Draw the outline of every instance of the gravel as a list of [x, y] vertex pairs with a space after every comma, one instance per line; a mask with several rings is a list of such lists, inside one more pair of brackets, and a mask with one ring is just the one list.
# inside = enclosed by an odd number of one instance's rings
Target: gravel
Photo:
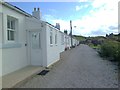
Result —
[[61, 60], [59, 61], [49, 68], [50, 70], [51, 71], [44, 76], [37, 75], [26, 82], [20, 85], [16, 86], [18, 88], [118, 88], [118, 68], [115, 64], [111, 64], [113, 63], [106, 60], [103, 60], [98, 54], [95, 50], [86, 45], [80, 45], [73, 49], [66, 51], [61, 54]]

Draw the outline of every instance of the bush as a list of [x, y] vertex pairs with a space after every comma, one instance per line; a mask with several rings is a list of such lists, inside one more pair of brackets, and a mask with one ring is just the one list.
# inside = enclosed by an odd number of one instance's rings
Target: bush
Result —
[[99, 44], [98, 41], [99, 40], [92, 40], [91, 43], [95, 46], [97, 46]]
[[101, 48], [100, 52], [101, 56], [113, 59], [115, 61], [119, 61], [120, 62], [119, 58], [120, 60], [120, 42], [108, 40], [109, 41], [104, 42], [101, 46]]

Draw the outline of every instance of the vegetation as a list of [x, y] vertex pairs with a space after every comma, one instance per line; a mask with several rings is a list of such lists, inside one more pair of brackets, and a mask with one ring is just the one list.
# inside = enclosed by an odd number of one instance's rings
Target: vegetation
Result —
[[103, 58], [104, 57], [108, 58], [113, 61], [117, 61], [120, 62], [119, 58], [120, 60], [120, 42], [115, 41], [111, 40], [105, 40], [105, 41], [101, 46], [100, 50], [100, 54]]
[[101, 57], [106, 58], [108, 60], [112, 61], [113, 63], [113, 61], [118, 63], [119, 71], [120, 69], [120, 32], [119, 34], [115, 34], [111, 33], [112, 34], [106, 34], [106, 37], [100, 36], [95, 37], [91, 37], [77, 36], [73, 36], [76, 38], [79, 40], [80, 40], [80, 44], [86, 44], [93, 48], [94, 49], [99, 53]]
[[111, 34], [107, 35], [109, 34], [106, 34], [106, 37], [101, 36], [93, 37], [87, 37], [79, 36], [75, 36], [79, 41], [80, 39], [80, 43], [86, 44], [95, 49], [99, 52], [100, 56], [108, 59], [109, 60], [116, 61], [120, 63], [120, 34], [116, 35], [112, 33]]
[[80, 36], [74, 35], [75, 38], [81, 41], [87, 40], [86, 39], [86, 37], [82, 36]]
[[95, 45], [91, 43], [91, 44], [88, 45], [94, 49], [98, 49], [96, 50], [100, 49], [101, 45]]
[[109, 34], [106, 34], [106, 38], [120, 42], [120, 33], [115, 35], [112, 33], [111, 34], [107, 35]]

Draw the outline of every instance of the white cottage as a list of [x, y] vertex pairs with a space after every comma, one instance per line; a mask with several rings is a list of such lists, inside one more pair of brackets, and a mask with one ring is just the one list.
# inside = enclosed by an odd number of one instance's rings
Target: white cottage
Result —
[[[60, 53], [64, 51], [66, 47], [69, 48], [71, 47], [71, 37], [68, 35], [67, 35], [59, 30], [60, 27], [58, 24], [59, 28], [56, 27], [47, 22], [41, 20], [40, 21], [41, 17], [40, 9], [38, 8], [33, 10], [33, 15], [31, 15], [16, 7], [10, 4], [5, 2], [1, 2], [0, 5], [0, 60], [2, 64], [1, 69], [2, 67], [2, 71], [0, 71], [0, 76], [2, 76], [12, 72], [20, 69], [29, 65], [31, 65], [47, 67], [57, 61], [60, 60]], [[76, 45], [78, 44], [78, 41], [74, 39], [73, 40], [73, 44]]]

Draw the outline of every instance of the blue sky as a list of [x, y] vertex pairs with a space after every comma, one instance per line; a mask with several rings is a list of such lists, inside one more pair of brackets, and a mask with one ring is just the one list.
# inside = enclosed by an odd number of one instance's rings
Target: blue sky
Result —
[[[12, 4], [31, 14], [32, 14], [33, 9], [34, 7], [38, 8], [39, 7], [41, 11], [42, 15], [42, 19], [47, 21], [52, 24], [55, 25], [55, 23], [60, 23], [61, 29], [61, 31], [64, 31], [64, 29], [67, 29], [69, 33], [70, 29], [69, 21], [72, 20], [73, 25], [73, 34], [87, 36], [95, 36], [100, 35], [104, 36], [107, 32], [107, 34], [112, 33], [118, 33], [118, 1], [120, 0], [93, 0], [90, 2], [86, 2], [88, 1], [83, 2], [79, 1], [80, 2], [14, 2], [10, 3]], [[76, 27], [75, 29], [74, 27], [75, 25]]]

